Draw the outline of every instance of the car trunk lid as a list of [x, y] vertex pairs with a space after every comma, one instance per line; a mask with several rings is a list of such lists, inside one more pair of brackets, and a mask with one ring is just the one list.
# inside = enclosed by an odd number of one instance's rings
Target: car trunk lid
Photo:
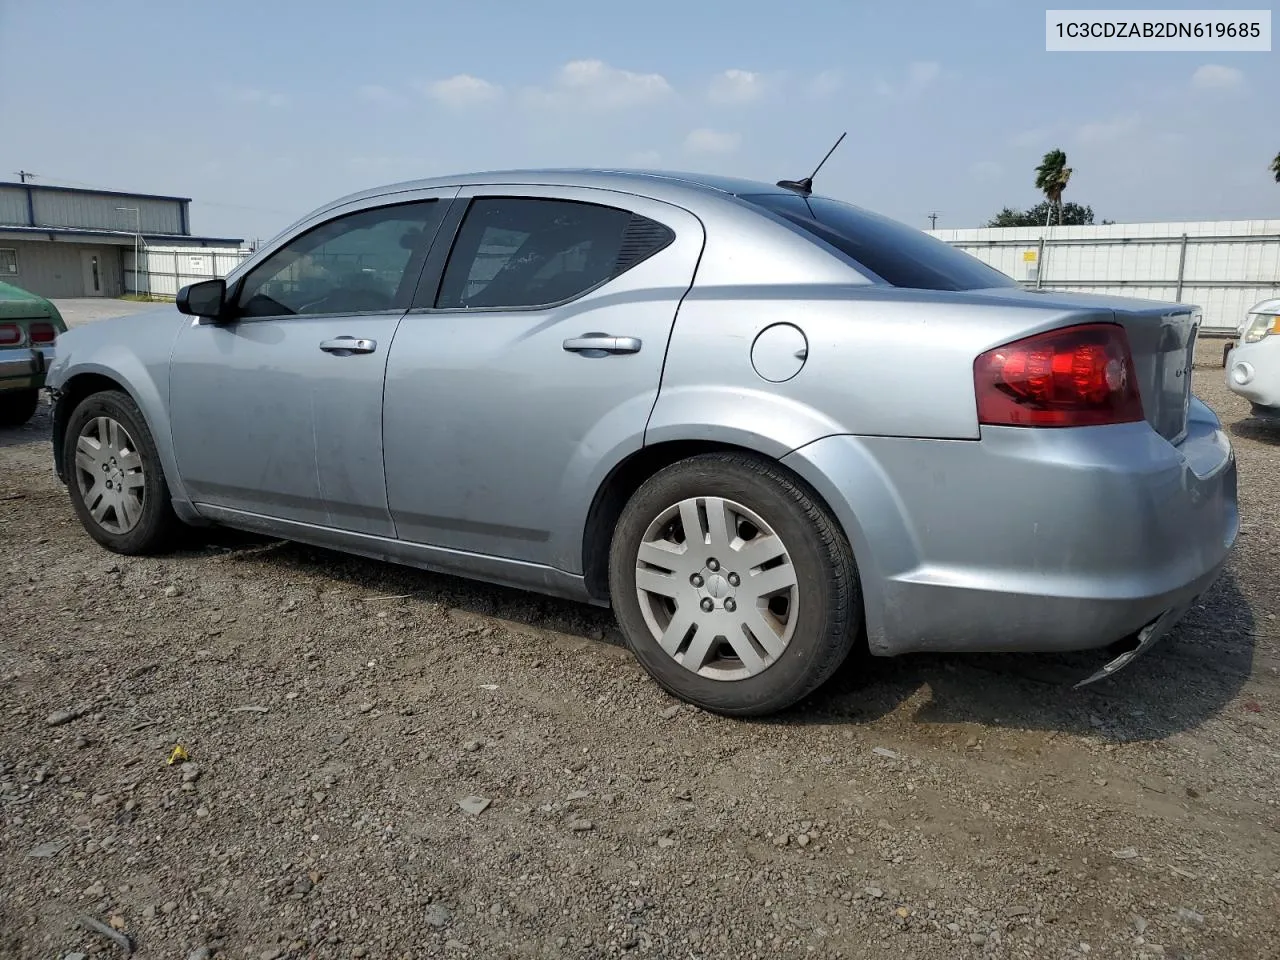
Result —
[[1173, 443], [1178, 444], [1185, 434], [1190, 400], [1195, 345], [1202, 317], [1200, 308], [1192, 306], [1133, 301], [1113, 308], [1114, 319], [1124, 327], [1130, 344], [1146, 420], [1163, 437]]

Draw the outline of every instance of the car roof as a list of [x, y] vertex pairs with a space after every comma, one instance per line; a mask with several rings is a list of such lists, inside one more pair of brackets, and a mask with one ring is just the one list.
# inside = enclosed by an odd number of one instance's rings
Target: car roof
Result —
[[767, 182], [702, 173], [644, 169], [602, 168], [548, 168], [485, 171], [398, 182], [354, 193], [326, 205], [326, 209], [346, 203], [407, 191], [454, 186], [462, 187], [491, 184], [563, 186], [605, 189], [676, 202], [692, 199], [697, 196], [731, 196], [786, 193], [785, 189]]

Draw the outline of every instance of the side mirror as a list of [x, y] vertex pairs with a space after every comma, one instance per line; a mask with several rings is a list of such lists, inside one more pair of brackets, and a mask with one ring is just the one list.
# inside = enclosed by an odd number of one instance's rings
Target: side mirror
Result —
[[177, 309], [184, 314], [215, 320], [224, 319], [227, 312], [226, 283], [224, 279], [214, 279], [185, 286], [177, 293], [176, 300]]

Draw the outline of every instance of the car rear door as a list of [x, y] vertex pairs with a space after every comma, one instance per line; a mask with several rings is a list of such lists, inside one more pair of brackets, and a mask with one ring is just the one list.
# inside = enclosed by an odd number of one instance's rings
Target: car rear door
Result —
[[184, 328], [175, 347], [170, 370], [171, 421], [175, 454], [185, 488], [200, 510], [215, 517], [219, 509], [390, 537], [395, 533], [387, 508], [382, 459], [382, 393], [387, 357], [395, 329], [408, 308], [429, 249], [455, 189], [418, 191], [350, 204], [316, 217], [232, 283], [230, 294], [237, 306], [235, 320], [217, 324], [197, 319]]
[[[680, 301], [691, 286], [704, 241], [702, 224], [688, 211], [660, 202], [614, 191], [538, 186], [463, 187], [442, 230], [415, 304], [398, 329], [388, 365], [384, 417], [388, 504], [400, 539], [579, 571], [582, 550], [580, 522], [607, 465], [639, 447], [658, 391], [667, 344]], [[439, 288], [426, 279], [439, 273]]]

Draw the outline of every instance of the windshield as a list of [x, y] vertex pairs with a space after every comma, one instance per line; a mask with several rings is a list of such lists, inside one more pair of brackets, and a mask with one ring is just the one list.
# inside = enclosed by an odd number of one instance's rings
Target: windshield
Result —
[[893, 220], [842, 202], [822, 197], [804, 197], [793, 194], [742, 195], [744, 200], [780, 216], [841, 251], [869, 271], [895, 287], [953, 291], [1015, 286], [1015, 281], [974, 257], [920, 231]]

